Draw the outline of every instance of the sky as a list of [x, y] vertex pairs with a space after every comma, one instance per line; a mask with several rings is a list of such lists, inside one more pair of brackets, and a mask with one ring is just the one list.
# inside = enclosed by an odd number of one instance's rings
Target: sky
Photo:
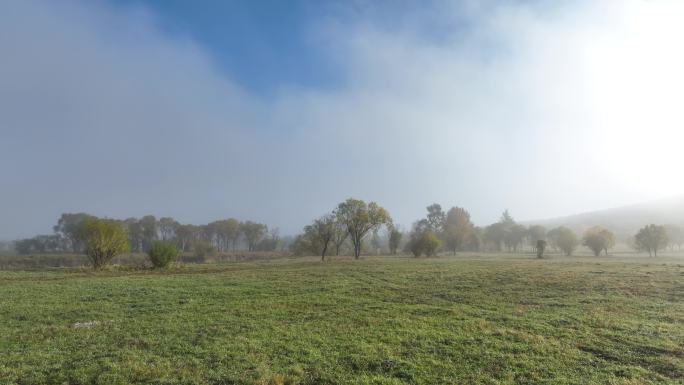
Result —
[[62, 212], [83, 212], [109, 217], [171, 216], [182, 222], [200, 224], [229, 217], [262, 221], [291, 235], [350, 196], [378, 202], [405, 228], [425, 214], [425, 207], [434, 202], [468, 208], [475, 223], [483, 226], [496, 220], [505, 208], [518, 220], [549, 218], [683, 194], [684, 85], [683, 2], [675, 0], [535, 1], [407, 1], [301, 1], [4, 0], [0, 6], [0, 240], [49, 233]]

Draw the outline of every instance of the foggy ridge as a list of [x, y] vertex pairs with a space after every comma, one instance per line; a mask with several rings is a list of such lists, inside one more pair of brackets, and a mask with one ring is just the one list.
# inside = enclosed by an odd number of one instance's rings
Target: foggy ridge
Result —
[[548, 227], [565, 226], [577, 232], [581, 233], [593, 225], [600, 225], [610, 229], [620, 236], [626, 236], [635, 232], [645, 224], [650, 223], [680, 225], [684, 224], [684, 195], [619, 207], [587, 212], [560, 217], [526, 221], [525, 224], [538, 224]]

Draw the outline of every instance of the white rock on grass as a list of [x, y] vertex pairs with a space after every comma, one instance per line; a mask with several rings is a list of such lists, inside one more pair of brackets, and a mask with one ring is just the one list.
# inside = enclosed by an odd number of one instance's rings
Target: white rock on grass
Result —
[[77, 322], [73, 324], [73, 328], [79, 329], [83, 328], [85, 329], [89, 329], [99, 325], [101, 323], [98, 321], [87, 321], [85, 322]]

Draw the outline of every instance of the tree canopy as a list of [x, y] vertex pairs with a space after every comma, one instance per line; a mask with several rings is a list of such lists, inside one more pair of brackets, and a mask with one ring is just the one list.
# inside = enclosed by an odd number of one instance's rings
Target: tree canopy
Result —
[[362, 200], [350, 198], [344, 202], [340, 203], [334, 213], [340, 222], [344, 224], [354, 247], [354, 255], [357, 260], [361, 253], [363, 240], [366, 235], [371, 231], [379, 228], [384, 225], [388, 225], [392, 223], [391, 217], [387, 211], [376, 203], [372, 202], [367, 203]]

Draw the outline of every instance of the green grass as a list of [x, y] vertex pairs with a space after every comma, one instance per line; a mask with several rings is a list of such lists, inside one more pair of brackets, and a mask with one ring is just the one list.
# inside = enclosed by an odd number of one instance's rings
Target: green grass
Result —
[[[435, 259], [375, 258], [358, 261], [342, 260], [324, 263], [302, 260], [181, 267], [164, 272], [116, 270], [94, 273], [83, 270], [29, 272], [0, 272], [0, 384], [289, 384], [681, 384], [684, 377], [684, 259], [574, 258], [535, 260], [525, 256], [469, 257]], [[92, 328], [75, 328], [76, 322], [98, 321]]]

